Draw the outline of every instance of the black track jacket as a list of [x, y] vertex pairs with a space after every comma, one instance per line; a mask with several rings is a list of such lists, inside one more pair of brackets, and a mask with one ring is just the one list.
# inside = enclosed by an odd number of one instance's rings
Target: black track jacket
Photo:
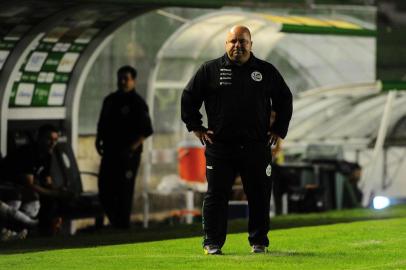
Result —
[[[250, 59], [242, 66], [235, 65], [226, 54], [219, 58], [204, 63], [189, 82], [183, 92], [181, 103], [181, 116], [188, 130], [192, 131], [204, 129], [202, 125], [202, 115], [199, 110], [204, 102], [208, 120], [208, 129], [214, 131], [213, 140], [219, 142], [267, 142], [268, 138], [267, 132], [271, 131], [283, 138], [286, 136], [292, 113], [292, 94], [278, 70], [271, 64], [257, 58], [251, 53]], [[276, 119], [271, 128], [270, 124], [271, 110], [276, 111]]]

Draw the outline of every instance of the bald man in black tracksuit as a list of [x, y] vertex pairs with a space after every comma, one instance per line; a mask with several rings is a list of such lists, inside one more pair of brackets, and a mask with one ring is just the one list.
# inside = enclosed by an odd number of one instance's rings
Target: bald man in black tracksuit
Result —
[[[204, 249], [206, 254], [221, 254], [221, 250], [226, 238], [228, 200], [235, 177], [240, 173], [249, 206], [249, 240], [253, 252], [258, 253], [266, 252], [269, 242], [267, 235], [269, 228], [270, 195], [272, 186], [271, 177], [271, 152], [270, 145], [275, 143], [278, 139], [286, 136], [292, 113], [292, 95], [282, 76], [273, 65], [255, 57], [250, 49], [251, 37], [248, 29], [238, 25], [232, 29], [227, 37], [226, 46], [227, 53], [221, 57], [205, 63], [200, 67], [183, 92], [181, 104], [182, 119], [185, 123], [188, 130], [193, 132], [206, 146], [206, 173], [208, 184], [208, 190], [205, 196], [203, 206]], [[208, 129], [202, 126], [202, 116], [199, 111], [204, 102], [208, 123]], [[270, 123], [271, 111], [276, 111], [276, 119], [271, 128]]]

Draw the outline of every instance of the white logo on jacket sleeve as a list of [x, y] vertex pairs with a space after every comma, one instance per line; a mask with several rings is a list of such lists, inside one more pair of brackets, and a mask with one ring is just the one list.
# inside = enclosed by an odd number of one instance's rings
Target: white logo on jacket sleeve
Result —
[[251, 77], [254, 81], [258, 81], [256, 82], [262, 81], [262, 74], [258, 71], [254, 71], [255, 72], [252, 72]]

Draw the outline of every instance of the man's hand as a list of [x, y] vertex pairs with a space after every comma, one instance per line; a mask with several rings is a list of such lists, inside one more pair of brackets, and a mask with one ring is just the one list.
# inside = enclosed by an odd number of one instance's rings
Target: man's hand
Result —
[[213, 143], [211, 137], [209, 136], [214, 134], [214, 132], [210, 130], [196, 130], [198, 131], [193, 131], [196, 137], [201, 141], [202, 145], [205, 145], [207, 141], [208, 142], [211, 144]]
[[104, 151], [103, 150], [103, 142], [98, 136], [96, 137], [95, 146], [97, 151], [100, 156], [103, 156]]
[[281, 137], [277, 134], [272, 132], [268, 132], [269, 144], [270, 146], [275, 145], [280, 138]]
[[138, 140], [131, 145], [130, 148], [131, 153], [135, 152], [143, 143], [145, 139], [145, 137], [141, 136]]
[[25, 181], [24, 185], [28, 188], [40, 194], [41, 195], [56, 198], [60, 195], [59, 191], [53, 187], [52, 186], [52, 185], [48, 187], [44, 187], [35, 183], [34, 179], [34, 175], [30, 174], [24, 175]]

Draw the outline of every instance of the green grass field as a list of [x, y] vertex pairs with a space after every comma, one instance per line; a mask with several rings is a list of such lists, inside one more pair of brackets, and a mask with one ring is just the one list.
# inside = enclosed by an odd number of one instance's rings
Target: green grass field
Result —
[[[1, 247], [4, 252], [0, 257], [0, 269], [26, 269], [31, 270], [42, 269], [178, 269], [313, 269], [406, 269], [406, 217], [397, 217], [405, 213], [405, 207], [381, 212], [373, 212], [359, 210], [327, 213], [320, 215], [312, 215], [288, 216], [275, 219], [282, 229], [273, 229], [269, 235], [271, 242], [269, 254], [251, 254], [246, 232], [230, 234], [223, 249], [225, 256], [203, 256], [200, 236], [148, 242], [139, 242], [153, 237], [164, 239], [164, 234], [159, 236], [159, 231], [155, 229], [137, 236], [127, 233], [112, 234], [112, 233], [93, 234], [53, 240], [35, 239], [25, 242], [3, 244]], [[320, 219], [322, 224], [329, 223], [325, 220], [337, 220], [344, 214], [355, 217], [354, 220], [358, 220], [365, 215], [375, 213], [375, 218], [384, 218], [377, 220], [359, 221], [330, 225], [308, 226]], [[285, 224], [300, 220], [305, 227], [286, 229]], [[175, 236], [175, 231], [169, 231], [168, 238]], [[125, 235], [135, 243], [124, 241]], [[74, 245], [68, 241], [79, 242], [83, 245]], [[236, 230], [238, 222], [231, 225]], [[114, 237], [123, 240], [115, 242]], [[309, 224], [304, 221], [313, 220]]]

